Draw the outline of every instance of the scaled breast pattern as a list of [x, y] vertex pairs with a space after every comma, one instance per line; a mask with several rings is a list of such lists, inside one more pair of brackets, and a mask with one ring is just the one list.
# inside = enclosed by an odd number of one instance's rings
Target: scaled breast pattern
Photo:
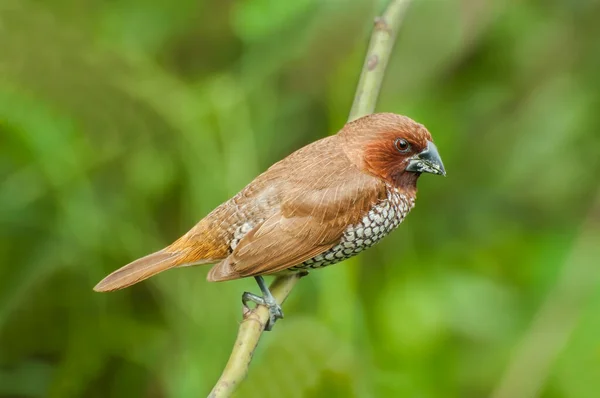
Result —
[[331, 265], [351, 257], [372, 246], [396, 228], [404, 219], [409, 212], [414, 206], [414, 197], [409, 198], [393, 187], [388, 187], [387, 192], [387, 199], [381, 201], [374, 205], [372, 209], [365, 215], [359, 223], [348, 226], [338, 244], [330, 249], [289, 269], [292, 271], [315, 269]]

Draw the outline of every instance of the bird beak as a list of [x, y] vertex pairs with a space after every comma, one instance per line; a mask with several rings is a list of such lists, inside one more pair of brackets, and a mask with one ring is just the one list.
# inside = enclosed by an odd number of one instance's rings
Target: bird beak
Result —
[[441, 158], [438, 152], [437, 148], [433, 142], [428, 141], [426, 149], [408, 159], [408, 167], [406, 167], [406, 171], [421, 173], [430, 173], [445, 176], [446, 174]]

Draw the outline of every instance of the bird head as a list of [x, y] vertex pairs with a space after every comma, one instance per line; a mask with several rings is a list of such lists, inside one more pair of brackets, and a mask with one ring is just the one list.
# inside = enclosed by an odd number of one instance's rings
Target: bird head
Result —
[[380, 178], [394, 186], [408, 189], [415, 188], [418, 177], [423, 173], [437, 174], [445, 176], [446, 174], [441, 158], [429, 132], [424, 126], [407, 117], [391, 113], [378, 113], [365, 116], [347, 124], [339, 133], [343, 150], [354, 164], [361, 170]]

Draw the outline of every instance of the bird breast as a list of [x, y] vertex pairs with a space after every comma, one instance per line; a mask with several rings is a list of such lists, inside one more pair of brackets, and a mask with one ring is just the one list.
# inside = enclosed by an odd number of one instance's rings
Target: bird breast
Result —
[[363, 217], [359, 223], [348, 226], [338, 244], [326, 251], [289, 269], [295, 271], [321, 268], [341, 261], [351, 257], [372, 246], [395, 229], [399, 225], [414, 206], [415, 198], [404, 194], [394, 187], [387, 186], [387, 198], [376, 203]]

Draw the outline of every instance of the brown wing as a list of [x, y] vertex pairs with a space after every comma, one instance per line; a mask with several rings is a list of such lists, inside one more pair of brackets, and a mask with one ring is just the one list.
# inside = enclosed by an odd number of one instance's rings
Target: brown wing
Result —
[[279, 209], [248, 233], [229, 256], [210, 270], [208, 279], [212, 281], [220, 281], [255, 275], [276, 273], [298, 264], [319, 254], [337, 244], [348, 225], [358, 222], [375, 203], [385, 197], [385, 186], [380, 180], [357, 170], [343, 153], [335, 151], [330, 144], [334, 144], [327, 139], [310, 146], [310, 156], [299, 151], [276, 165], [261, 177], [276, 185], [280, 201]]

